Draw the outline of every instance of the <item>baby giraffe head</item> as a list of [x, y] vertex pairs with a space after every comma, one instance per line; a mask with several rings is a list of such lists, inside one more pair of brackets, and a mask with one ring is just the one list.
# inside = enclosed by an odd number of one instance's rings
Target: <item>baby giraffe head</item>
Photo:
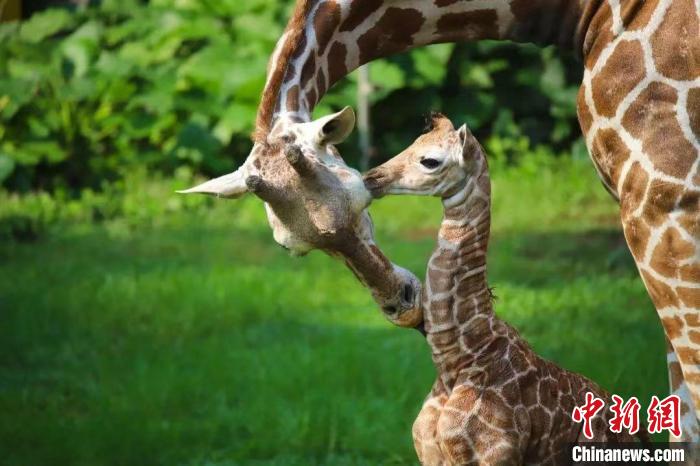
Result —
[[486, 166], [484, 154], [479, 144], [466, 126], [462, 125], [459, 129], [455, 129], [451, 121], [442, 114], [432, 113], [429, 118], [428, 131], [420, 136], [405, 150], [385, 163], [367, 172], [364, 177], [365, 186], [375, 198], [388, 194], [406, 194], [439, 196], [445, 198], [452, 196], [464, 187], [469, 177], [475, 175]]

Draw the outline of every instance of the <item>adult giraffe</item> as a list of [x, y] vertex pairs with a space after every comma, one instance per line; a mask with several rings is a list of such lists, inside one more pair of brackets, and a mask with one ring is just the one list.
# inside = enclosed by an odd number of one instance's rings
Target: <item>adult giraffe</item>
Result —
[[[254, 148], [242, 168], [192, 191], [235, 196], [258, 185], [257, 173], [273, 173], [287, 141], [313, 139], [315, 134], [299, 130], [309, 123], [312, 108], [335, 82], [366, 62], [428, 44], [489, 39], [500, 39], [558, 45], [581, 55], [585, 73], [578, 100], [578, 116], [594, 164], [606, 188], [619, 200], [625, 237], [662, 322], [667, 338], [669, 372], [673, 391], [686, 400], [684, 435], [697, 442], [700, 408], [700, 0], [299, 0], [291, 19], [270, 60], [267, 81], [257, 117]], [[272, 215], [270, 219], [276, 239], [294, 237], [303, 225], [292, 225]], [[303, 194], [287, 193], [287, 203], [303, 204]], [[263, 197], [270, 209], [275, 210], [277, 200]], [[277, 177], [295, 177], [294, 172], [287, 171]], [[317, 241], [306, 241], [313, 248]]]

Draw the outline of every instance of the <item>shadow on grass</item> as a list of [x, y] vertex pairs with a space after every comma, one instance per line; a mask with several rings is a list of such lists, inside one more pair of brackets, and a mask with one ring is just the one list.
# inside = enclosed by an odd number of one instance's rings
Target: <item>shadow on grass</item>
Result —
[[[62, 337], [46, 342], [32, 340], [32, 348], [26, 347], [20, 364], [2, 365], [2, 395], [3, 419], [0, 423], [0, 443], [5, 454], [2, 464], [201, 464], [208, 461], [246, 464], [255, 460], [286, 464], [285, 456], [304, 458], [302, 464], [328, 464], [329, 457], [354, 457], [352, 464], [414, 464], [410, 435], [411, 422], [431, 384], [432, 370], [425, 348], [418, 335], [389, 328], [375, 329], [322, 325], [283, 319], [276, 322], [243, 322], [202, 333], [194, 331], [168, 339], [162, 337], [158, 322], [134, 332], [109, 327], [79, 336], [58, 321], [54, 327]], [[21, 319], [14, 315], [9, 322], [17, 325]]]
[[490, 272], [492, 280], [504, 281], [523, 284], [530, 287], [544, 286], [564, 280], [569, 281], [588, 274], [593, 275], [608, 274], [616, 277], [625, 276], [638, 276], [635, 264], [621, 231], [612, 229], [599, 229], [577, 232], [554, 232], [495, 235], [491, 243]]

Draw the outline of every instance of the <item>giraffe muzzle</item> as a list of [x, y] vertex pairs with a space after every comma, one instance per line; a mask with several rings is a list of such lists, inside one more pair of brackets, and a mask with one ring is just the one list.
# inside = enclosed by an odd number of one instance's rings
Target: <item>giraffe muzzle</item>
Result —
[[385, 304], [382, 309], [387, 319], [395, 325], [403, 327], [415, 327], [423, 321], [423, 315], [421, 303], [422, 295], [422, 288], [419, 280], [409, 272], [397, 267], [404, 279], [400, 285], [396, 299], [396, 303]]
[[369, 170], [363, 177], [365, 188], [369, 191], [373, 198], [381, 198], [386, 192], [388, 187], [391, 182], [391, 178], [385, 170], [381, 169], [381, 167], [376, 167], [376, 168]]

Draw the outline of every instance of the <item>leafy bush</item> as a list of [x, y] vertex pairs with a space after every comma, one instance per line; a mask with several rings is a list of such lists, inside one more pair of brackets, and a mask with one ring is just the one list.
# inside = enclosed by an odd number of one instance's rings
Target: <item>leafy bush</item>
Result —
[[121, 1], [105, 2], [100, 8], [72, 14], [64, 10], [49, 10], [35, 15], [23, 24], [3, 25], [0, 31], [0, 117], [0, 177], [8, 187], [16, 189], [100, 186], [103, 180], [114, 180], [138, 166], [170, 172], [180, 165], [188, 165], [204, 171], [217, 172], [230, 168], [232, 161], [220, 156], [226, 153], [241, 153], [250, 149], [247, 137], [253, 123], [260, 90], [263, 84], [266, 58], [281, 29], [271, 2], [258, 0], [243, 2], [221, 2], [219, 10], [205, 12], [188, 8], [173, 9], [155, 2], [147, 7], [136, 4], [126, 7]]
[[[153, 0], [149, 3], [106, 0], [98, 7], [74, 12], [58, 9], [38, 13], [22, 24], [0, 24], [0, 185], [14, 192], [41, 190], [66, 193], [67, 198], [79, 195], [84, 189], [103, 190], [132, 171], [171, 174], [184, 165], [196, 173], [221, 174], [240, 162], [250, 149], [249, 137], [265, 75], [266, 61], [288, 18], [291, 1], [257, 0], [239, 1]], [[422, 124], [419, 115], [439, 108], [458, 121], [467, 121], [481, 139], [493, 135], [510, 142], [509, 159], [518, 157], [519, 141], [554, 144], [558, 150], [567, 149], [578, 133], [573, 103], [578, 75], [567, 70], [575, 69], [548, 49], [488, 42], [473, 44], [432, 46], [371, 64], [374, 140], [387, 156], [398, 151], [414, 138]], [[317, 109], [320, 114], [340, 105], [355, 104], [356, 87], [353, 76], [336, 87]], [[347, 160], [353, 164], [355, 153], [346, 149]]]

